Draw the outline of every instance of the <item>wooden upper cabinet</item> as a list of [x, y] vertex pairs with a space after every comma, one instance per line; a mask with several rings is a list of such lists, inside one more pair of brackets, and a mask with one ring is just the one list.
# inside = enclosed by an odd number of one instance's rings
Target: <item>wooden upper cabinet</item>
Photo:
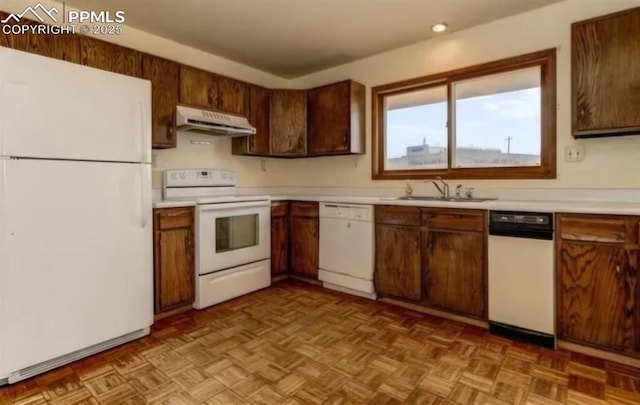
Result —
[[245, 116], [247, 115], [248, 99], [248, 87], [246, 83], [233, 79], [222, 76], [218, 76], [218, 104], [215, 108], [221, 111], [233, 114]]
[[155, 148], [171, 148], [176, 147], [176, 123], [175, 118], [176, 108], [178, 101], [180, 66], [178, 63], [168, 60], [150, 55], [144, 54], [142, 60], [142, 78], [150, 80], [152, 85], [152, 146]]
[[269, 90], [263, 87], [250, 84], [248, 87], [249, 91], [247, 117], [249, 121], [256, 129], [256, 135], [245, 137], [236, 137], [232, 139], [232, 153], [238, 155], [256, 155], [265, 156], [269, 155], [270, 149], [269, 124], [269, 117], [270, 105]]
[[295, 157], [305, 156], [307, 153], [307, 100], [306, 91], [300, 90], [272, 90], [270, 94], [270, 151], [272, 155], [280, 156]]
[[[44, 35], [32, 34], [29, 30], [24, 34], [4, 34], [0, 35], [0, 46], [6, 47], [74, 63], [80, 63], [81, 58], [80, 51], [80, 36], [70, 34], [50, 35]], [[26, 19], [22, 19], [19, 23], [15, 23], [19, 25], [40, 25], [40, 23]], [[0, 12], [0, 21], [8, 17], [6, 13]], [[7, 23], [12, 25], [13, 23]]]
[[573, 134], [577, 137], [621, 135], [640, 132], [640, 69], [640, 45], [640, 7], [630, 10], [572, 24], [572, 102]]
[[357, 154], [365, 153], [365, 85], [349, 80], [313, 89], [308, 91], [308, 155]]
[[141, 77], [141, 70], [142, 66], [141, 59], [141, 53], [137, 51], [90, 37], [85, 36], [81, 36], [80, 40], [81, 52], [81, 60], [83, 65], [112, 72], [135, 77]]
[[203, 70], [183, 65], [180, 70], [180, 84], [179, 99], [180, 103], [193, 107], [208, 109], [216, 109], [218, 105], [218, 82], [219, 76]]
[[269, 90], [260, 86], [250, 85], [249, 106], [249, 118], [250, 122], [256, 129], [256, 134], [251, 139], [251, 152], [258, 154], [265, 154], [269, 153], [270, 146], [269, 129], [270, 99]]

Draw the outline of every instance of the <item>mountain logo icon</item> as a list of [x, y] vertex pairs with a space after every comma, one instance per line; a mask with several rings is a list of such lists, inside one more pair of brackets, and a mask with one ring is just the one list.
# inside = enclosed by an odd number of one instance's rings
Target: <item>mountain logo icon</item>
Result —
[[20, 13], [15, 14], [11, 14], [6, 18], [0, 22], [4, 24], [11, 21], [18, 22], [24, 17], [30, 15], [34, 17], [43, 24], [45, 21], [45, 17], [47, 17], [54, 22], [57, 23], [56, 15], [60, 12], [55, 6], [50, 9], [48, 9], [40, 3], [38, 3], [33, 7], [30, 6]]

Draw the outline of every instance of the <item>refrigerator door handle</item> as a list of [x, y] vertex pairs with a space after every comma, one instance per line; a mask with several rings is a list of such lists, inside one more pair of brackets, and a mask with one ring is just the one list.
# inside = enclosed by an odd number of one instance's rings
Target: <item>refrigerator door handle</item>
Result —
[[149, 205], [149, 198], [147, 172], [147, 168], [145, 164], [140, 164], [141, 183], [141, 228], [147, 228], [147, 208]]
[[147, 143], [147, 136], [145, 122], [145, 118], [144, 107], [141, 101], [139, 104], [139, 111], [140, 127], [141, 135], [140, 133], [141, 145], [141, 162], [146, 163], [147, 155], [146, 149]]

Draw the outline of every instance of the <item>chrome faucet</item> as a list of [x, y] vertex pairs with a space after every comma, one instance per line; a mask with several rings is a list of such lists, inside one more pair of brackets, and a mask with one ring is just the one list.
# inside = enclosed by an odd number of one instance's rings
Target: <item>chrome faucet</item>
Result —
[[425, 180], [425, 182], [430, 183], [432, 183], [442, 195], [443, 199], [448, 199], [449, 197], [449, 185], [439, 176], [435, 177], [435, 179], [439, 181], [440, 181], [441, 185], [439, 185], [436, 181], [432, 180]]

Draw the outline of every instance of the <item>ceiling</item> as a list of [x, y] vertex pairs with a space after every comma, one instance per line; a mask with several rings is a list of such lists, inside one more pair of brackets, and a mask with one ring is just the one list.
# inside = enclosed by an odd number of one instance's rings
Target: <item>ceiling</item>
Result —
[[108, 2], [95, 0], [65, 0], [68, 6], [85, 10], [125, 10], [127, 25], [163, 37], [287, 78], [296, 77], [441, 35], [433, 33], [430, 28], [432, 24], [443, 21], [449, 24], [451, 32], [555, 3], [562, 0], [182, 0], [112, 0]]

